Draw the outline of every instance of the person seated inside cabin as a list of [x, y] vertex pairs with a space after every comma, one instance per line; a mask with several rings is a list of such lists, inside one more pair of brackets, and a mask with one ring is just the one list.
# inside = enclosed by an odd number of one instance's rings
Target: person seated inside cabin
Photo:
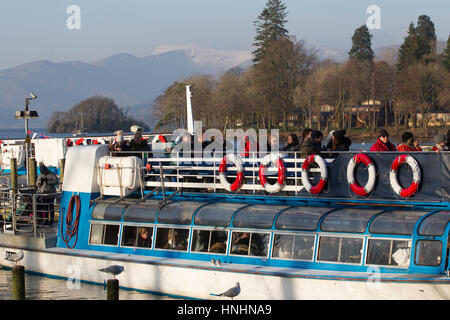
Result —
[[448, 151], [449, 149], [446, 144], [447, 140], [446, 141], [446, 137], [444, 134], [438, 133], [434, 138], [434, 145], [432, 149], [432, 151], [438, 152], [439, 153], [441, 151]]
[[233, 233], [233, 237], [232, 244], [231, 253], [233, 254], [248, 255], [248, 250], [250, 237], [250, 233], [246, 232], [235, 232], [237, 233]]
[[165, 249], [182, 250], [186, 250], [187, 248], [187, 239], [189, 231], [187, 230], [180, 230], [170, 229], [168, 230], [168, 234], [167, 243], [162, 247]]
[[137, 247], [141, 247], [150, 248], [152, 243], [151, 229], [149, 228], [143, 227], [139, 227], [138, 230], [138, 236]]
[[209, 251], [211, 253], [226, 253], [226, 244], [223, 242], [215, 242], [211, 247]]
[[296, 236], [295, 239], [294, 253], [293, 258], [296, 259], [304, 259], [308, 260], [312, 259], [314, 248], [314, 237], [308, 236]]
[[299, 141], [297, 135], [294, 133], [292, 133], [288, 135], [287, 140], [285, 144], [280, 150], [283, 151], [298, 151], [299, 149]]
[[387, 130], [383, 129], [381, 129], [378, 134], [378, 136], [377, 140], [372, 146], [369, 151], [397, 151], [395, 145], [390, 142], [389, 139], [389, 134]]
[[404, 132], [401, 137], [403, 142], [397, 145], [397, 150], [400, 151], [422, 151], [421, 147], [420, 147], [418, 142], [415, 138], [413, 134], [410, 132]]
[[[345, 136], [346, 132], [345, 128], [344, 130], [336, 130], [332, 131], [331, 138], [330, 142], [327, 144], [326, 149], [328, 151], [349, 151], [351, 144], [351, 140], [347, 137]], [[330, 157], [337, 157], [338, 154], [333, 153], [328, 155]]]
[[320, 155], [321, 153], [322, 147], [323, 133], [318, 130], [314, 130], [311, 132], [311, 136], [306, 138], [301, 147], [301, 156], [302, 158], [306, 158], [311, 155], [314, 154]]
[[[128, 146], [127, 151], [151, 151], [147, 140], [142, 137], [143, 128], [139, 126], [135, 125], [131, 126], [130, 131], [134, 133], [133, 139], [130, 142]], [[129, 155], [134, 155], [140, 158], [142, 158], [142, 153], [137, 153], [135, 154], [131, 154]]]
[[294, 239], [295, 238], [291, 235], [276, 235], [275, 240], [273, 257], [282, 258], [292, 258], [292, 247]]
[[412, 248], [408, 247], [402, 246], [403, 247], [399, 247], [392, 255], [392, 257], [395, 263], [399, 266], [408, 266], [409, 264], [411, 249]]

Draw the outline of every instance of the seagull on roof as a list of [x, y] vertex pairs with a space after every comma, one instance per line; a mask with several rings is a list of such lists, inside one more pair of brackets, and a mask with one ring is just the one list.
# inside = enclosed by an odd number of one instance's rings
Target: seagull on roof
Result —
[[240, 294], [240, 286], [239, 282], [236, 282], [235, 286], [229, 289], [222, 293], [218, 294], [209, 293], [211, 294], [209, 295], [218, 296], [223, 296], [230, 297], [233, 301], [233, 298]]
[[16, 266], [18, 264], [16, 263], [24, 258], [24, 254], [22, 250], [17, 252], [10, 254], [12, 253], [6, 253], [5, 259], [9, 261], [15, 262]]
[[113, 265], [105, 268], [99, 269], [100, 272], [108, 273], [113, 275], [115, 280], [115, 276], [118, 275], [124, 271], [124, 267], [122, 266], [117, 265]]

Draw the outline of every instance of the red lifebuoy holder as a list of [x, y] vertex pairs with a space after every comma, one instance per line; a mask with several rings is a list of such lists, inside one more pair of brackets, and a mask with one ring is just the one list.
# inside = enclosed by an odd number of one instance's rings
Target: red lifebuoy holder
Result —
[[[372, 160], [368, 155], [361, 153], [357, 154], [349, 161], [347, 169], [347, 180], [349, 184], [352, 191], [356, 194], [362, 196], [366, 196], [371, 193], [375, 185], [376, 179], [376, 171], [375, 166]], [[354, 173], [356, 166], [360, 163], [366, 164], [368, 171], [369, 175], [368, 180], [365, 186], [359, 186], [356, 182], [355, 178]]]
[[[222, 160], [219, 167], [219, 178], [223, 186], [227, 191], [232, 192], [238, 191], [242, 186], [244, 177], [244, 173], [243, 164], [241, 158], [237, 155], [231, 153], [225, 155]], [[227, 170], [226, 165], [227, 165], [227, 161], [231, 162], [236, 166], [237, 174], [235, 181], [233, 183], [229, 183], [225, 174]]]
[[[317, 194], [321, 192], [324, 188], [327, 182], [327, 169], [326, 164], [322, 157], [313, 153], [312, 155], [308, 156], [303, 163], [302, 168], [302, 172], [301, 177], [303, 185], [308, 192], [312, 194]], [[309, 181], [309, 170], [312, 163], [318, 164], [320, 169], [321, 174], [320, 181], [314, 187]]]
[[[390, 183], [395, 193], [400, 196], [406, 198], [411, 196], [415, 194], [418, 190], [419, 185], [421, 180], [421, 171], [419, 166], [416, 160], [412, 156], [403, 154], [397, 157], [392, 163], [390, 173]], [[411, 168], [413, 172], [413, 180], [411, 184], [408, 188], [402, 188], [398, 181], [397, 177], [397, 173], [400, 166], [405, 163], [408, 164]]]
[[153, 138], [152, 143], [162, 142], [160, 143], [167, 143], [167, 142], [164, 136], [162, 135], [157, 135]]
[[[271, 193], [275, 193], [280, 191], [284, 185], [285, 182], [286, 170], [284, 162], [281, 157], [279, 153], [272, 153], [265, 156], [261, 162], [259, 170], [259, 179], [261, 184], [265, 191]], [[267, 167], [271, 163], [276, 164], [278, 171], [277, 183], [273, 184], [268, 183], [266, 173]]]

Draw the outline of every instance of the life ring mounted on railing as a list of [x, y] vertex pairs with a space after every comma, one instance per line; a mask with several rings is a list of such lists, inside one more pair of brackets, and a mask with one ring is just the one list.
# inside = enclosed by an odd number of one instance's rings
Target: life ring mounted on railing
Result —
[[[284, 162], [281, 157], [279, 153], [272, 153], [268, 154], [262, 159], [259, 170], [259, 177], [260, 183], [266, 192], [272, 193], [276, 193], [280, 191], [283, 187], [285, 183], [286, 170]], [[267, 168], [271, 163], [276, 164], [278, 171], [278, 175], [276, 183], [272, 184], [268, 183], [266, 173]]]
[[[396, 194], [400, 196], [405, 198], [409, 197], [413, 195], [418, 191], [419, 185], [421, 181], [421, 171], [418, 163], [413, 157], [409, 155], [404, 154], [397, 157], [392, 163], [390, 173], [390, 182], [391, 186]], [[399, 167], [404, 163], [408, 164], [411, 168], [413, 172], [413, 180], [408, 188], [402, 188], [398, 181], [397, 174]]]
[[153, 138], [152, 143], [159, 143], [157, 142], [163, 143], [167, 143], [167, 142], [164, 136], [162, 135], [157, 135]]
[[[312, 155], [308, 156], [303, 163], [302, 168], [302, 172], [301, 177], [303, 185], [308, 192], [312, 194], [317, 194], [323, 191], [324, 188], [327, 183], [328, 177], [326, 164], [322, 157], [313, 153]], [[320, 181], [314, 186], [310, 183], [309, 178], [309, 170], [312, 163], [318, 164], [320, 169], [321, 174]]]
[[[244, 171], [243, 164], [241, 158], [237, 155], [231, 153], [225, 155], [222, 160], [219, 167], [219, 178], [223, 186], [227, 191], [232, 192], [238, 191], [242, 187], [244, 176]], [[226, 176], [226, 168], [227, 162], [233, 163], [236, 167], [237, 172], [236, 177], [233, 183], [229, 183]]]
[[[367, 154], [359, 153], [354, 156], [349, 162], [347, 168], [347, 180], [350, 187], [353, 192], [358, 195], [362, 196], [366, 196], [372, 192], [375, 185], [376, 179], [376, 171], [374, 163], [371, 158]], [[356, 166], [360, 163], [366, 164], [369, 175], [368, 180], [365, 186], [359, 186], [356, 181], [354, 173]]]
[[[71, 198], [67, 207], [65, 220], [66, 224], [66, 230], [64, 234], [64, 220], [62, 216], [60, 218], [61, 224], [60, 228], [61, 234], [62, 239], [66, 245], [66, 247], [71, 249], [75, 247], [78, 237], [78, 229], [80, 217], [81, 209], [81, 200], [79, 195], [74, 194]], [[76, 204], [75, 218], [73, 221], [73, 214], [74, 204]], [[75, 235], [75, 239], [73, 244], [69, 246], [69, 242], [70, 242]]]

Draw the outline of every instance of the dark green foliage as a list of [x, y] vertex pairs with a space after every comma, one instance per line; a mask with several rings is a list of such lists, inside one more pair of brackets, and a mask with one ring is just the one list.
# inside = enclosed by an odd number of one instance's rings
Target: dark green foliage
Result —
[[425, 15], [421, 15], [418, 19], [416, 30], [419, 45], [417, 55], [419, 59], [427, 55], [436, 53], [436, 37], [434, 25], [430, 18]]
[[417, 27], [414, 27], [413, 23], [410, 24], [408, 34], [405, 38], [404, 41], [399, 50], [398, 63], [397, 67], [399, 71], [418, 61], [422, 61], [426, 63], [435, 60], [436, 50], [436, 38], [434, 25], [430, 18], [425, 15], [421, 15], [418, 19]]
[[443, 56], [443, 64], [448, 72], [450, 72], [450, 34], [447, 41], [447, 45], [444, 51]]
[[136, 124], [142, 127], [147, 131], [149, 130], [148, 126], [141, 122], [127, 117], [124, 113], [115, 103], [112, 99], [99, 96], [95, 96], [82, 101], [71, 109], [65, 112], [58, 111], [53, 113], [48, 125], [48, 131], [52, 133], [62, 133], [75, 131], [81, 129], [81, 120], [82, 118], [83, 130], [87, 132], [112, 132], [121, 129], [127, 132], [131, 126]]
[[264, 57], [266, 51], [271, 45], [271, 44], [280, 39], [288, 36], [288, 31], [285, 27], [287, 22], [286, 17], [287, 17], [286, 6], [279, 0], [268, 0], [265, 7], [254, 23], [256, 27], [256, 36], [253, 45], [256, 49], [252, 53], [254, 57], [253, 62], [260, 62]]
[[352, 38], [352, 47], [349, 53], [349, 59], [356, 59], [360, 61], [368, 61], [373, 64], [374, 53], [371, 47], [371, 41], [372, 35], [370, 34], [366, 25], [362, 25], [362, 26], [355, 30], [354, 34]]
[[417, 35], [416, 30], [413, 23], [411, 23], [408, 30], [408, 34], [405, 38], [403, 43], [399, 49], [398, 64], [397, 66], [398, 70], [403, 70], [406, 66], [411, 64], [419, 59], [418, 55], [418, 51], [419, 43]]

